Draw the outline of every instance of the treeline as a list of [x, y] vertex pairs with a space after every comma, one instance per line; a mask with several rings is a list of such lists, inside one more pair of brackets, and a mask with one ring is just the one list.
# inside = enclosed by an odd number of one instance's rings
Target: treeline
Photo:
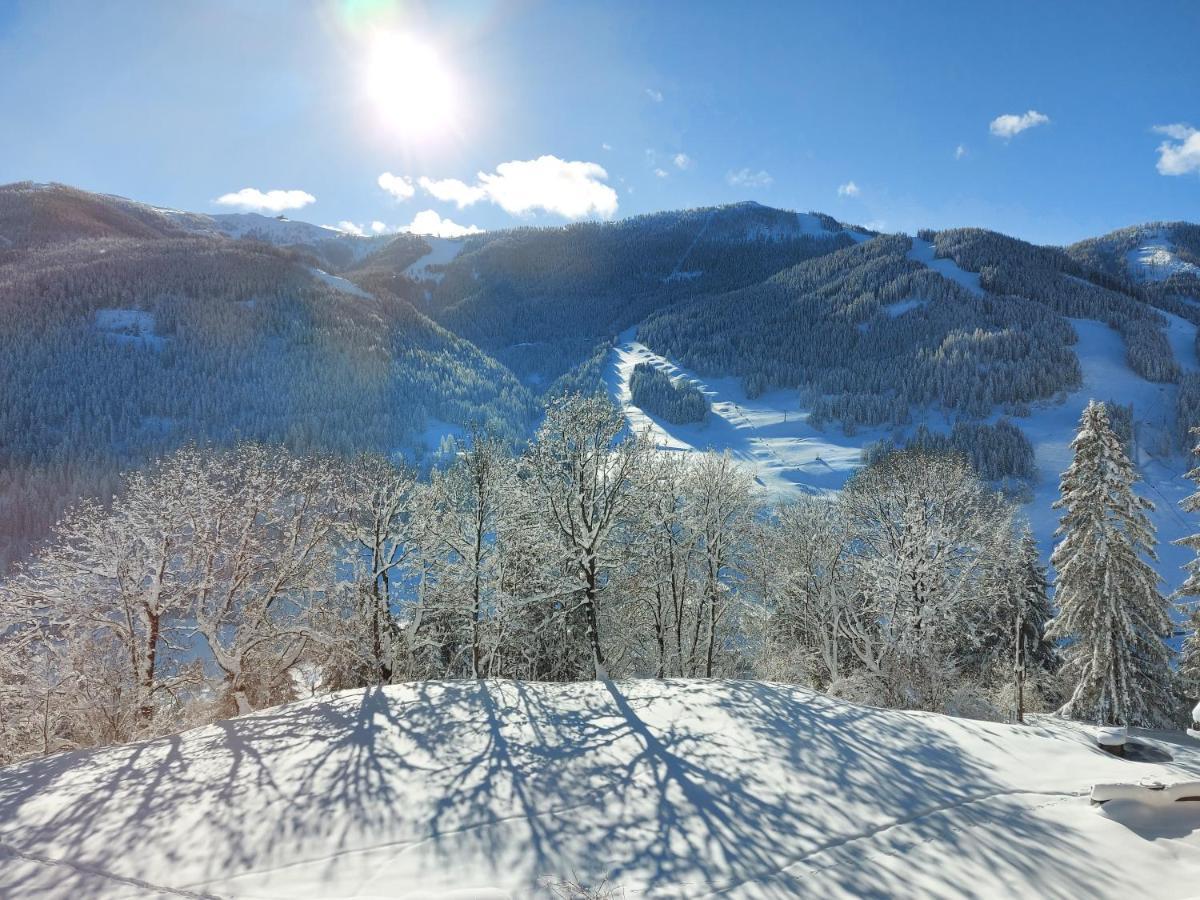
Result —
[[685, 424], [703, 421], [708, 411], [708, 403], [703, 394], [694, 386], [681, 380], [674, 380], [666, 373], [650, 363], [640, 363], [635, 366], [630, 378], [631, 397], [633, 404], [654, 416], [674, 424]]
[[[905, 448], [930, 453], [959, 453], [968, 461], [977, 475], [986, 481], [1001, 481], [1005, 479], [1032, 479], [1036, 474], [1034, 449], [1020, 428], [1007, 419], [1001, 419], [993, 424], [961, 421], [956, 423], [948, 435], [932, 432], [922, 423], [904, 444]], [[864, 464], [869, 465], [898, 449], [892, 440], [882, 440], [863, 447], [862, 456]]]
[[836, 501], [818, 498], [765, 510], [755, 496], [752, 477], [725, 456], [658, 454], [644, 438], [625, 435], [623, 415], [602, 397], [555, 400], [529, 448], [515, 458], [502, 441], [478, 435], [461, 444], [454, 463], [424, 479], [382, 457], [312, 457], [252, 443], [226, 450], [188, 446], [127, 477], [111, 506], [83, 502], [58, 524], [52, 540], [0, 587], [0, 747], [6, 759], [157, 734], [310, 694], [413, 679], [483, 677], [562, 681], [606, 677], [759, 677], [804, 683], [857, 701], [997, 718], [1015, 705], [1014, 660], [1026, 706], [1050, 709], [1072, 693], [1058, 674], [1059, 653], [1045, 635], [1052, 612], [1037, 547], [1016, 525], [1014, 507], [982, 482], [961, 455], [912, 448], [881, 454], [856, 475]]

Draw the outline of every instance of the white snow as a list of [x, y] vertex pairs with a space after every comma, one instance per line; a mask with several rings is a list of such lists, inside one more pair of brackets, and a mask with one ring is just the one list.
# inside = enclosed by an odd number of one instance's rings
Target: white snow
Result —
[[96, 310], [94, 319], [97, 329], [107, 332], [153, 333], [155, 325], [153, 315], [143, 310], [111, 308]]
[[922, 299], [914, 298], [885, 305], [882, 310], [891, 318], [896, 318], [913, 309], [919, 308], [927, 305], [929, 301]]
[[[753, 471], [762, 490], [774, 499], [785, 499], [799, 492], [822, 493], [838, 489], [859, 465], [860, 449], [865, 441], [879, 438], [882, 432], [874, 431], [847, 438], [832, 429], [827, 433], [807, 425], [807, 411], [800, 408], [795, 391], [775, 391], [749, 401], [737, 377], [702, 378], [677, 366], [635, 340], [633, 328], [621, 336], [605, 375], [611, 392], [624, 409], [631, 429], [637, 432], [649, 428], [658, 449], [671, 452], [729, 451], [732, 457]], [[629, 382], [636, 364], [651, 363], [671, 376], [693, 384], [707, 397], [711, 410], [705, 422], [678, 426], [655, 419], [632, 403]]]
[[982, 296], [984, 292], [981, 286], [979, 274], [962, 269], [950, 258], [936, 258], [934, 244], [913, 236], [910, 251], [906, 254], [907, 258], [921, 263], [977, 295]]
[[95, 310], [93, 319], [96, 329], [106, 335], [109, 339], [122, 343], [134, 344], [159, 349], [164, 345], [166, 339], [154, 333], [155, 323], [153, 315], [145, 311], [134, 309], [108, 308]]
[[443, 272], [430, 272], [430, 266], [443, 266], [449, 264], [461, 251], [463, 247], [463, 241], [459, 239], [442, 238], [430, 236], [422, 236], [426, 243], [430, 245], [431, 251], [405, 269], [405, 274], [415, 280], [432, 280], [439, 283], [443, 277]]
[[[800, 407], [796, 391], [775, 391], [751, 400], [746, 397], [738, 378], [703, 378], [681, 368], [635, 341], [632, 329], [621, 336], [611, 358], [606, 378], [613, 397], [623, 406], [632, 430], [649, 427], [657, 446], [666, 452], [726, 451], [755, 473], [759, 486], [769, 498], [785, 500], [801, 493], [825, 493], [838, 490], [860, 465], [862, 447], [892, 435], [892, 429], [863, 429], [847, 437], [836, 424], [819, 431], [808, 424], [808, 410]], [[1157, 506], [1151, 514], [1159, 539], [1157, 568], [1167, 593], [1181, 585], [1191, 552], [1170, 543], [1197, 530], [1177, 506], [1195, 487], [1185, 478], [1188, 462], [1181, 453], [1162, 453], [1162, 444], [1171, 440], [1177, 387], [1145, 381], [1127, 366], [1123, 338], [1105, 324], [1091, 320], [1071, 319], [1080, 339], [1075, 348], [1084, 375], [1082, 388], [1055, 401], [1033, 404], [1030, 416], [1013, 419], [1034, 446], [1037, 476], [1031, 501], [1023, 508], [1045, 557], [1049, 556], [1060, 514], [1051, 506], [1058, 497], [1059, 478], [1071, 461], [1070, 443], [1088, 399], [1133, 403], [1138, 435], [1135, 461], [1141, 479], [1134, 488]], [[680, 426], [657, 420], [632, 404], [629, 383], [634, 365], [647, 361], [696, 385], [708, 399], [713, 409], [705, 423]], [[1168, 321], [1167, 336], [1184, 370], [1200, 371], [1195, 349], [1196, 325], [1163, 312]], [[922, 422], [934, 432], [947, 433], [951, 424], [937, 411], [915, 416], [913, 427]], [[989, 419], [999, 419], [999, 409]]]
[[1191, 274], [1200, 276], [1200, 267], [1178, 258], [1169, 239], [1162, 231], [1158, 230], [1150, 233], [1140, 242], [1138, 247], [1126, 255], [1128, 269], [1135, 278], [1145, 281], [1162, 281], [1176, 274]]
[[1094, 782], [1191, 781], [1200, 773], [1200, 748], [1175, 735], [1134, 733], [1170, 762], [1149, 763], [1118, 759], [1096, 748], [1092, 729], [1043, 717], [1022, 727], [859, 707], [791, 686], [752, 682], [648, 681], [563, 684], [500, 682], [414, 683], [308, 700], [144, 743], [54, 757], [0, 770], [0, 896], [45, 898], [187, 896], [278, 898], [454, 897], [547, 898], [545, 879], [574, 876], [584, 884], [608, 883], [629, 897], [1095, 897], [1195, 895], [1200, 872], [1200, 804], [1178, 803], [1167, 809], [1126, 801], [1093, 809], [1087, 796]]
[[356, 285], [345, 278], [331, 274], [317, 268], [309, 269], [315, 277], [339, 291], [364, 299], [374, 299], [371, 294], [366, 292]]

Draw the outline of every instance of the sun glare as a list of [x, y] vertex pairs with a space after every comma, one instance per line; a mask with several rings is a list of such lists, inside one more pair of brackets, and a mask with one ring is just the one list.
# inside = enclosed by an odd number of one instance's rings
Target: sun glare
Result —
[[366, 83], [369, 94], [384, 123], [405, 137], [430, 137], [445, 131], [453, 120], [455, 109], [455, 93], [453, 79], [434, 48], [406, 34], [384, 33], [375, 37], [370, 48], [366, 76]]

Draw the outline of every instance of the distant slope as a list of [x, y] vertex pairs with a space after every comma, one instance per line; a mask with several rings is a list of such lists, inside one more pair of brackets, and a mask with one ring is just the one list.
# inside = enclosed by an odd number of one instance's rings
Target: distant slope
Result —
[[349, 454], [366, 450], [411, 456], [423, 450], [430, 419], [458, 427], [478, 422], [515, 441], [527, 435], [537, 413], [531, 396], [505, 368], [384, 289], [373, 295], [350, 282], [311, 268], [304, 257], [256, 243], [212, 238], [165, 236], [148, 239], [116, 238], [70, 241], [21, 252], [0, 266], [0, 464], [0, 567], [22, 552], [80, 494], [109, 496], [114, 474], [188, 441], [227, 443], [242, 439], [284, 443], [298, 450]]
[[803, 215], [748, 203], [642, 216], [611, 223], [582, 223], [555, 229], [516, 229], [467, 238], [453, 257], [440, 267], [437, 281], [424, 283], [410, 294], [420, 309], [498, 358], [529, 384], [546, 386], [584, 358], [598, 340], [607, 339], [642, 320], [648, 314], [694, 296], [754, 284], [799, 261], [835, 251], [868, 237], [825, 216]]
[[751, 682], [647, 681], [615, 684], [413, 683], [296, 703], [170, 737], [86, 753], [64, 754], [0, 770], [0, 894], [11, 896], [126, 898], [157, 896], [529, 898], [550, 897], [546, 879], [608, 885], [637, 897], [1100, 897], [1193, 895], [1200, 872], [1200, 809], [1192, 803], [1157, 811], [1127, 801], [1092, 810], [1085, 795], [1095, 781], [1192, 780], [1200, 774], [1200, 748], [1179, 736], [1136, 734], [1171, 763], [1132, 763], [1100, 752], [1086, 727], [1045, 718], [1025, 727], [859, 707], [794, 687]]
[[1117, 278], [1124, 278], [1136, 283], [1153, 283], [1176, 279], [1176, 288], [1194, 293], [1200, 286], [1200, 225], [1184, 222], [1155, 222], [1123, 229], [1079, 242], [1066, 248], [1066, 252], [1075, 260]]

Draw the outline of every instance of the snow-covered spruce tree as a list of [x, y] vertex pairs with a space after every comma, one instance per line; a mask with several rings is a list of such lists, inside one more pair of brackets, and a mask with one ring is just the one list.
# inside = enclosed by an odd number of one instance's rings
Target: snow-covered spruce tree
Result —
[[1156, 727], [1169, 721], [1172, 713], [1170, 653], [1162, 639], [1171, 629], [1167, 602], [1158, 589], [1159, 578], [1143, 557], [1155, 559], [1155, 532], [1146, 512], [1153, 504], [1133, 493], [1134, 470], [1110, 424], [1104, 404], [1092, 401], [1085, 410], [1072, 446], [1075, 458], [1060, 482], [1061, 497], [1054, 505], [1064, 511], [1058, 534], [1062, 537], [1051, 558], [1057, 573], [1055, 598], [1061, 612], [1050, 624], [1049, 637], [1069, 641], [1064, 653], [1064, 672], [1075, 686], [1059, 714], [1100, 723]]
[[[1187, 626], [1191, 629], [1183, 644], [1178, 670], [1182, 688], [1191, 698], [1200, 698], [1200, 603], [1192, 605]], [[1198, 556], [1186, 565], [1187, 577], [1177, 593], [1181, 596], [1200, 597], [1200, 533], [1181, 538], [1176, 544], [1190, 548]], [[1200, 511], [1200, 490], [1186, 497], [1181, 503], [1183, 510], [1190, 513]], [[1200, 486], [1200, 466], [1188, 472], [1188, 478]], [[1194, 456], [1200, 457], [1200, 445], [1192, 450]], [[1193, 430], [1193, 435], [1200, 435], [1200, 428]]]
[[562, 600], [567, 611], [580, 609], [596, 679], [608, 677], [603, 647], [600, 606], [610, 589], [612, 576], [630, 559], [621, 541], [624, 518], [635, 502], [635, 473], [644, 462], [649, 446], [642, 438], [619, 439], [625, 425], [624, 416], [604, 395], [562, 397], [552, 402], [524, 461], [543, 525], [556, 536], [558, 559], [546, 561], [552, 570], [567, 574], [561, 583]]

